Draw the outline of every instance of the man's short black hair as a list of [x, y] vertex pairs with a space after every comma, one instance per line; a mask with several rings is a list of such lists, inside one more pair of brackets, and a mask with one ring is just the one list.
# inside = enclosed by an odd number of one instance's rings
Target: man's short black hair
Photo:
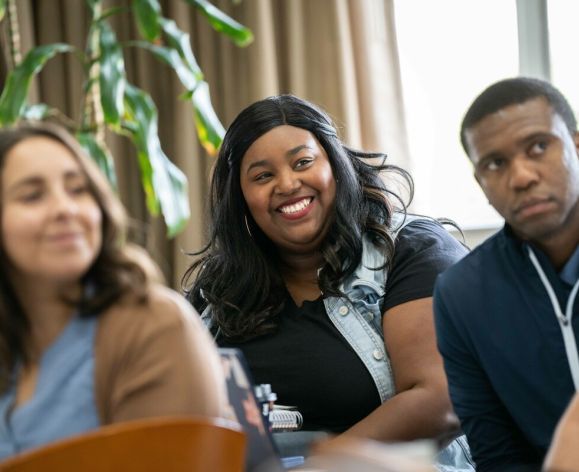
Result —
[[482, 92], [473, 102], [467, 111], [463, 119], [460, 132], [460, 137], [463, 148], [468, 155], [469, 151], [466, 141], [465, 132], [487, 116], [513, 104], [519, 104], [542, 96], [547, 100], [554, 110], [563, 120], [572, 135], [577, 131], [577, 122], [571, 106], [561, 92], [548, 82], [540, 79], [525, 77], [516, 77], [502, 80], [491, 85]]

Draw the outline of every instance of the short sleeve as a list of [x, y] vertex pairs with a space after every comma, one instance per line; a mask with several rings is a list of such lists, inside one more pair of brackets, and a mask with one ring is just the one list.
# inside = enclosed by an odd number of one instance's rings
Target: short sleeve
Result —
[[467, 254], [467, 248], [454, 237], [437, 221], [429, 219], [419, 219], [408, 224], [399, 233], [395, 243], [395, 250], [391, 268], [388, 274], [386, 286], [386, 292], [382, 311], [384, 312], [393, 307], [409, 301], [432, 296], [435, 281], [437, 276]]

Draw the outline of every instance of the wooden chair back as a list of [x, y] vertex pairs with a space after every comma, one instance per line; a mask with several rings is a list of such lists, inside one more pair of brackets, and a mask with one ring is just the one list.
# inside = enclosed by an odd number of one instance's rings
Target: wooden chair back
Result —
[[125, 472], [129, 471], [150, 472], [207, 472], [211, 471], [228, 472], [242, 472], [244, 467], [246, 442], [245, 434], [237, 423], [221, 419], [203, 418], [155, 418], [105, 426], [97, 430], [25, 452], [0, 463], [0, 472], [36, 472], [40, 471], [77, 472]]

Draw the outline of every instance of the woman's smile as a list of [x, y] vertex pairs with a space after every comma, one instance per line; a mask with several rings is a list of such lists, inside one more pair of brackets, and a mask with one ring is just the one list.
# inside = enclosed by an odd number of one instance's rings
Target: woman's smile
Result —
[[276, 211], [280, 212], [284, 218], [292, 220], [296, 220], [301, 218], [309, 214], [313, 206], [314, 198], [312, 197], [305, 197], [297, 200], [297, 202], [294, 198], [294, 203], [290, 202], [280, 206]]
[[78, 279], [88, 270], [100, 251], [102, 243], [102, 213], [87, 183], [87, 178], [73, 153], [64, 145], [48, 137], [36, 136], [24, 140], [13, 147], [7, 154], [2, 175], [2, 237], [6, 254], [15, 270], [23, 276], [36, 278], [43, 277], [51, 281], [68, 281]]
[[272, 129], [253, 142], [242, 158], [240, 173], [240, 182], [244, 198], [251, 216], [257, 225], [265, 235], [281, 251], [298, 252], [302, 253], [318, 251], [333, 220], [336, 191], [336, 183], [327, 153], [311, 132], [285, 124]]

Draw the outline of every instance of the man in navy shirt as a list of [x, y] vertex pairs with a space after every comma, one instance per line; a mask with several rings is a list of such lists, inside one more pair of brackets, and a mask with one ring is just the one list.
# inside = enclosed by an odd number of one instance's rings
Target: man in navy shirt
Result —
[[491, 204], [505, 219], [505, 227], [438, 278], [434, 295], [436, 328], [439, 348], [444, 358], [452, 402], [469, 442], [479, 471], [539, 471], [557, 423], [579, 385], [579, 360], [576, 341], [579, 331], [579, 177], [579, 136], [573, 111], [562, 94], [547, 82], [528, 78], [502, 80], [490, 86], [477, 97], [464, 117], [461, 130], [461, 142], [473, 165], [476, 179]]

